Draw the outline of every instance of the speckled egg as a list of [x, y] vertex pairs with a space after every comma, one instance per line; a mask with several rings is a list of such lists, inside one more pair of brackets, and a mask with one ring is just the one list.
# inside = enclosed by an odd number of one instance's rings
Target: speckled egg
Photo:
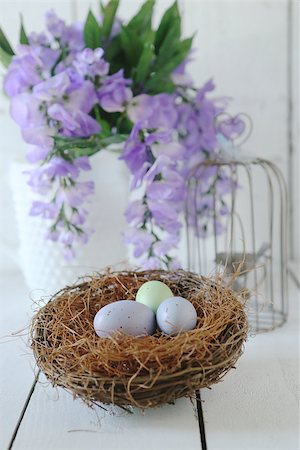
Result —
[[171, 289], [167, 285], [160, 281], [152, 280], [154, 281], [149, 281], [143, 284], [139, 289], [136, 295], [136, 301], [147, 306], [152, 309], [155, 314], [160, 304], [166, 299], [173, 296]]
[[127, 335], [138, 336], [152, 335], [156, 328], [156, 322], [155, 315], [151, 309], [145, 305], [132, 300], [121, 300], [109, 304], [101, 308], [95, 316], [94, 321], [94, 328], [97, 335], [103, 338], [112, 336], [117, 331], [121, 332]]
[[159, 306], [157, 311], [156, 316], [157, 323], [161, 331], [169, 335], [177, 334], [181, 331], [185, 331], [194, 329], [196, 325], [197, 321], [197, 313], [192, 303], [184, 298], [180, 297], [171, 297], [162, 302]]

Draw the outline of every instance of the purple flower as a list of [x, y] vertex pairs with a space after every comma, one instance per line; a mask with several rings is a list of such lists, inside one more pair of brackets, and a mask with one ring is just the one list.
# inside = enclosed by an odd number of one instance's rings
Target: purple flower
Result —
[[61, 42], [71, 50], [74, 51], [78, 51], [83, 49], [85, 44], [84, 42], [83, 29], [83, 24], [81, 23], [76, 23], [74, 24], [66, 27], [61, 38]]
[[153, 131], [150, 133], [146, 133], [145, 136], [144, 141], [149, 147], [150, 145], [153, 152], [158, 146], [153, 146], [153, 144], [161, 144], [165, 145], [171, 143], [179, 146], [181, 145], [173, 142], [172, 143], [172, 138], [173, 130], [163, 129]]
[[154, 236], [150, 234], [145, 230], [141, 229], [129, 229], [124, 232], [124, 243], [128, 244], [132, 244], [134, 247], [134, 255], [137, 259], [138, 258], [150, 249], [151, 246], [154, 241]]
[[75, 252], [73, 248], [69, 246], [66, 246], [64, 252], [64, 257], [66, 261], [70, 261], [74, 260], [75, 256], [76, 256]]
[[217, 142], [215, 124], [216, 115], [221, 111], [217, 108], [215, 100], [211, 100], [206, 97], [207, 93], [214, 89], [214, 85], [210, 79], [201, 89], [199, 89], [193, 102], [183, 104], [179, 106], [179, 113], [180, 117], [179, 124], [179, 132], [182, 137], [182, 141], [188, 150], [190, 154], [193, 152], [206, 150], [207, 151], [212, 151], [216, 148]]
[[62, 36], [66, 26], [64, 21], [58, 18], [58, 17], [52, 8], [51, 10], [47, 11], [46, 14], [46, 26], [49, 32], [56, 38], [61, 38], [61, 35]]
[[178, 215], [176, 209], [174, 209], [173, 205], [168, 202], [159, 202], [148, 199], [148, 203], [149, 209], [157, 225], [164, 229], [168, 231], [172, 225], [174, 230], [178, 230], [181, 226], [178, 219]]
[[159, 257], [155, 257], [151, 256], [153, 257], [148, 257], [141, 262], [141, 266], [142, 266], [144, 270], [153, 270], [161, 268], [161, 260]]
[[63, 243], [64, 245], [71, 246], [73, 243], [75, 239], [75, 236], [73, 232], [69, 230], [65, 230], [60, 234], [59, 238], [59, 242]]
[[43, 218], [48, 219], [52, 219], [56, 217], [58, 212], [57, 206], [53, 203], [49, 203], [40, 201], [34, 201], [33, 203], [29, 214], [32, 216], [36, 216], [41, 215]]
[[53, 147], [53, 141], [52, 137], [54, 134], [54, 130], [47, 126], [42, 126], [38, 127], [33, 127], [23, 128], [21, 131], [24, 141], [30, 144], [40, 147], [42, 152], [46, 151], [46, 155]]
[[56, 229], [56, 231], [49, 230], [45, 235], [45, 239], [47, 240], [51, 240], [53, 242], [57, 242], [60, 234], [59, 233]]
[[169, 263], [169, 270], [177, 270], [182, 268], [182, 263], [176, 258], [172, 258], [170, 262]]
[[148, 185], [154, 181], [155, 177], [161, 173], [167, 167], [168, 167], [173, 164], [173, 161], [167, 156], [162, 154], [157, 157], [157, 158], [148, 171], [144, 178]]
[[109, 64], [104, 60], [103, 55], [104, 57], [104, 52], [102, 48], [98, 48], [94, 50], [86, 48], [77, 54], [74, 61], [73, 60], [73, 65], [78, 73], [83, 77], [93, 78], [97, 76], [101, 76], [102, 77], [107, 75], [109, 70]]
[[123, 152], [120, 159], [124, 160], [129, 169], [131, 173], [136, 174], [144, 165], [147, 161], [146, 146], [144, 142], [141, 142], [139, 133], [141, 128], [139, 124], [134, 126], [128, 139], [125, 143]]
[[28, 35], [29, 42], [29, 46], [26, 48], [30, 51], [42, 62], [43, 72], [44, 77], [48, 77], [53, 66], [58, 59], [61, 51], [57, 48], [51, 48], [51, 43], [49, 39], [45, 33], [32, 33]]
[[161, 241], [157, 241], [153, 246], [153, 252], [155, 256], [160, 257], [158, 258], [165, 257], [169, 252], [169, 251], [173, 249], [173, 247], [171, 244]]
[[165, 179], [157, 181], [152, 182], [147, 188], [147, 195], [149, 199], [156, 201], [160, 201], [181, 202], [185, 199], [186, 191], [186, 183], [183, 177], [179, 174], [174, 171]]
[[45, 159], [49, 152], [49, 150], [46, 145], [40, 146], [32, 145], [28, 145], [26, 151], [26, 157], [27, 161], [31, 163], [35, 163], [40, 162], [40, 161]]
[[97, 98], [94, 86], [91, 82], [87, 80], [80, 83], [80, 85], [74, 85], [70, 79], [70, 87], [67, 91], [67, 96], [63, 99], [65, 107], [71, 111], [78, 110], [85, 113], [89, 113], [93, 107], [97, 102]]
[[204, 100], [205, 98], [207, 93], [213, 91], [215, 88], [215, 86], [212, 79], [211, 79], [207, 81], [202, 88], [198, 89], [196, 97], [196, 100], [198, 103]]
[[33, 97], [31, 93], [24, 92], [13, 97], [10, 104], [10, 113], [12, 117], [18, 124], [22, 128], [26, 128], [32, 126], [37, 127], [45, 125], [47, 124], [45, 114], [41, 109], [41, 104], [38, 100]]
[[79, 157], [74, 160], [73, 163], [78, 169], [82, 170], [87, 171], [91, 170], [91, 165], [89, 160], [88, 157], [84, 156], [83, 157]]
[[164, 128], [169, 129], [176, 128], [178, 117], [177, 109], [175, 106], [175, 100], [174, 96], [167, 94], [161, 94], [153, 96], [142, 94], [134, 98], [127, 109], [128, 115], [134, 124], [141, 122], [145, 128]]
[[[11, 97], [11, 115], [20, 127], [23, 138], [30, 146], [27, 152], [27, 160], [41, 164], [30, 171], [28, 183], [33, 191], [46, 197], [33, 202], [30, 214], [43, 217], [51, 224], [47, 237], [65, 246], [65, 258], [72, 259], [75, 255], [73, 247], [81, 243], [86, 243], [92, 231], [87, 228], [87, 213], [85, 206], [94, 191], [94, 182], [80, 180], [80, 173], [91, 169], [88, 157], [77, 158], [73, 161], [60, 158], [59, 137], [69, 138], [73, 149], [80, 138], [87, 138], [102, 131], [104, 136], [111, 128], [111, 136], [118, 132], [117, 118], [121, 115], [108, 113], [121, 113], [132, 121], [133, 126], [120, 159], [124, 160], [132, 175], [131, 190], [136, 189], [135, 196], [124, 213], [130, 228], [124, 235], [125, 242], [132, 245], [134, 254], [145, 268], [156, 268], [162, 265], [171, 268], [179, 267], [178, 261], [172, 257], [180, 239], [181, 215], [186, 201], [188, 208], [188, 224], [193, 227], [196, 235], [205, 237], [212, 233], [214, 226], [218, 233], [223, 231], [222, 218], [230, 214], [223, 197], [238, 187], [226, 170], [217, 170], [213, 167], [201, 166], [195, 171], [194, 166], [220, 156], [223, 149], [221, 138], [228, 142], [243, 133], [245, 126], [240, 117], [226, 116], [227, 101], [209, 98], [215, 87], [211, 79], [197, 91], [192, 87], [192, 79], [185, 73], [189, 57], [173, 71], [171, 78], [177, 86], [173, 94], [163, 93], [151, 96], [145, 93], [133, 98], [130, 79], [125, 79], [123, 70], [113, 73], [102, 48], [85, 48], [82, 23], [68, 25], [52, 10], [47, 13], [46, 24], [50, 37], [43, 33], [29, 35], [29, 45], [20, 45], [10, 65], [4, 81], [5, 92]], [[121, 28], [120, 20], [115, 19], [109, 41]], [[104, 110], [103, 119], [109, 124], [101, 129], [99, 115]], [[198, 181], [188, 189], [188, 182], [192, 175]], [[217, 125], [215, 120], [223, 114], [225, 119]], [[87, 139], [87, 148], [91, 142]]]
[[54, 104], [48, 108], [48, 113], [49, 117], [58, 122], [57, 127], [59, 128], [59, 132], [65, 136], [72, 136], [87, 137], [91, 135], [96, 134], [100, 132], [100, 126], [98, 122], [89, 115], [79, 111], [74, 110], [73, 114], [66, 110], [62, 105], [58, 104]]
[[19, 56], [14, 56], [4, 79], [4, 89], [7, 95], [11, 97], [26, 91], [30, 88], [34, 86], [42, 80], [43, 70], [43, 63], [35, 54], [33, 50], [28, 46], [19, 46]]
[[60, 98], [65, 94], [67, 90], [70, 86], [70, 79], [66, 71], [52, 77], [45, 81], [39, 83], [35, 85], [33, 89], [33, 93], [35, 98], [43, 101], [50, 102], [55, 101], [55, 99]]
[[55, 39], [59, 41], [62, 46], [65, 46], [72, 50], [80, 50], [84, 47], [83, 28], [83, 24], [80, 23], [67, 26], [65, 22], [57, 16], [53, 9], [46, 13], [46, 25], [49, 32]]
[[194, 85], [192, 77], [188, 74], [186, 72], [186, 66], [192, 59], [191, 57], [187, 57], [173, 72], [171, 75], [171, 80], [172, 78], [173, 83], [179, 86], [184, 86], [189, 87]]
[[77, 211], [73, 213], [72, 218], [72, 223], [77, 226], [83, 225], [86, 221], [87, 211], [86, 211], [83, 209], [79, 210], [81, 211]]
[[181, 144], [177, 142], [170, 142], [166, 143], [158, 143], [152, 146], [152, 151], [155, 157], [158, 157], [159, 155], [163, 155], [176, 159], [181, 159], [184, 157], [185, 151], [185, 147]]
[[59, 190], [56, 196], [56, 203], [59, 205], [66, 204], [73, 208], [76, 208], [82, 205], [85, 201], [87, 196], [94, 194], [94, 182], [77, 182], [74, 187], [65, 188]]
[[126, 221], [132, 225], [130, 226], [137, 227], [141, 225], [142, 225], [146, 211], [146, 206], [143, 202], [142, 200], [135, 200], [130, 203], [125, 212]]
[[55, 157], [51, 159], [51, 160], [45, 168], [45, 171], [49, 177], [50, 178], [52, 178], [56, 176], [65, 177], [69, 177], [73, 179], [73, 180], [77, 179], [79, 175], [79, 171], [78, 167], [74, 164], [70, 162], [58, 157]]
[[48, 46], [50, 45], [50, 41], [46, 34], [42, 32], [42, 33], [31, 32], [28, 36], [29, 45], [32, 47], [37, 46]]
[[110, 112], [123, 112], [127, 103], [131, 100], [132, 96], [132, 91], [127, 87], [131, 84], [131, 80], [125, 79], [123, 75], [123, 70], [119, 70], [118, 72], [112, 75], [107, 77], [103, 82], [102, 86], [98, 91], [98, 96], [99, 102], [101, 106], [105, 111]]

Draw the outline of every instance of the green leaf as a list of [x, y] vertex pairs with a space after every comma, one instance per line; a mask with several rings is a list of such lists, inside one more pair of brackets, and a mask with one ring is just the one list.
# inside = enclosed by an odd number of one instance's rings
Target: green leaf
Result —
[[140, 38], [136, 34], [134, 31], [127, 27], [124, 27], [121, 32], [120, 35], [121, 40], [122, 48], [126, 56], [127, 61], [129, 62], [132, 67], [136, 66], [139, 60], [141, 54], [143, 50], [143, 45]]
[[191, 48], [193, 40], [193, 37], [184, 40], [178, 43], [174, 52], [169, 60], [166, 59], [164, 63], [163, 63], [159, 66], [160, 70], [159, 71], [164, 73], [167, 75], [169, 74], [179, 66], [188, 55], [189, 52]]
[[124, 135], [125, 134], [129, 135], [132, 129], [133, 125], [133, 124], [130, 119], [122, 114], [117, 121], [117, 123], [116, 125], [118, 134]]
[[94, 15], [90, 9], [84, 27], [84, 37], [85, 43], [88, 48], [95, 49], [101, 46], [102, 34], [101, 28], [100, 27]]
[[7, 68], [9, 65], [11, 61], [12, 57], [12, 55], [7, 53], [7, 52], [0, 47], [0, 61], [5, 68]]
[[136, 69], [136, 76], [134, 77], [136, 82], [138, 83], [142, 83], [146, 78], [150, 71], [151, 65], [154, 55], [154, 49], [153, 44], [147, 42], [144, 44], [144, 48], [137, 66]]
[[26, 33], [25, 30], [23, 22], [23, 18], [21, 14], [21, 25], [19, 39], [20, 44], [27, 45], [29, 44], [29, 41]]
[[181, 28], [181, 22], [180, 18], [174, 20], [161, 45], [158, 54], [157, 60], [156, 62], [157, 66], [169, 59], [172, 54], [176, 51], [177, 46], [180, 42]]
[[151, 29], [149, 29], [142, 34], [142, 39], [144, 44], [145, 43], [154, 44], [155, 33], [156, 32]]
[[161, 74], [156, 74], [150, 78], [146, 83], [145, 86], [145, 90], [148, 94], [153, 95], [155, 95], [161, 93], [171, 93], [175, 90], [175, 86], [171, 79]]
[[163, 16], [159, 26], [156, 33], [155, 42], [155, 48], [157, 54], [159, 50], [174, 21], [178, 20], [179, 19], [180, 21], [180, 14], [178, 8], [177, 1], [175, 1], [175, 3], [167, 10]]
[[1, 30], [1, 26], [0, 29], [0, 47], [8, 54], [13, 56], [14, 54], [14, 52], [2, 29]]
[[103, 147], [104, 147], [108, 146], [112, 144], [121, 143], [127, 140], [128, 139], [128, 135], [126, 134], [117, 134], [112, 136], [101, 140], [101, 143]]
[[170, 78], [171, 73], [178, 67], [187, 56], [191, 48], [193, 40], [193, 37], [181, 41], [177, 44], [176, 50], [172, 57], [168, 59], [156, 69], [153, 66], [153, 70], [151, 78], [145, 83], [145, 89], [148, 93], [152, 94], [156, 94], [162, 92], [166, 92], [170, 93], [174, 91], [175, 86]]
[[87, 138], [73, 138], [54, 137], [54, 141], [55, 145], [53, 150], [51, 154], [53, 155], [57, 154], [66, 159], [73, 159], [77, 158], [81, 156], [91, 156], [97, 153], [102, 149], [110, 145], [114, 144], [121, 143], [128, 139], [128, 134], [118, 134], [104, 138], [98, 135], [94, 135]]
[[179, 45], [180, 52], [188, 54], [191, 49], [193, 42], [193, 41], [195, 34], [189, 38], [187, 38], [181, 41]]
[[102, 2], [101, 0], [100, 1], [100, 14], [103, 15], [105, 8], [105, 7]]
[[110, 0], [108, 4], [104, 7], [103, 8], [102, 12], [103, 16], [103, 23], [102, 27], [103, 35], [108, 38], [110, 35], [111, 31], [114, 21], [115, 17], [119, 4], [119, 0]]
[[122, 46], [120, 34], [118, 34], [109, 42], [105, 50], [105, 58], [108, 62], [112, 62], [122, 50]]
[[101, 118], [99, 120], [97, 117], [97, 121], [100, 123], [101, 127], [101, 137], [106, 138], [110, 136], [111, 134], [111, 129], [107, 121]]
[[128, 24], [127, 27], [128, 27], [134, 30], [138, 33], [143, 33], [148, 30], [151, 29], [152, 19], [153, 9], [155, 4], [155, 0], [147, 0], [142, 6], [139, 11], [131, 20]]

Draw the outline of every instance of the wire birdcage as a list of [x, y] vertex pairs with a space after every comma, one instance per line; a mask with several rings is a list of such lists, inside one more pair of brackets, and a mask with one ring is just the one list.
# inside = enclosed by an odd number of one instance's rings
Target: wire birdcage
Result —
[[271, 330], [283, 324], [287, 320], [288, 306], [287, 246], [287, 194], [285, 182], [281, 172], [272, 162], [262, 159], [256, 159], [247, 161], [206, 161], [194, 167], [191, 174], [185, 211], [187, 259], [185, 268], [208, 276], [217, 267], [222, 270], [226, 279], [231, 279], [235, 273], [233, 287], [236, 292], [247, 297], [248, 312], [250, 325], [253, 332], [259, 332]]

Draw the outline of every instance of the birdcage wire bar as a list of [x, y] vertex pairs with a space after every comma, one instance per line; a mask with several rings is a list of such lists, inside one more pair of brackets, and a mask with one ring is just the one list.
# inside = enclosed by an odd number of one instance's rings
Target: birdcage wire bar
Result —
[[[238, 294], [247, 293], [247, 306], [250, 325], [253, 333], [268, 331], [280, 326], [286, 321], [288, 312], [288, 286], [287, 207], [287, 190], [283, 175], [277, 166], [268, 160], [258, 158], [245, 161], [206, 161], [195, 166], [190, 174], [188, 194], [185, 209], [185, 228], [186, 258], [185, 267], [189, 270], [208, 275], [214, 270], [223, 271], [228, 282], [233, 279], [232, 274], [239, 270], [239, 274], [232, 283]], [[212, 236], [201, 237], [202, 218], [197, 211], [202, 181], [200, 172], [209, 167], [216, 169], [215, 180], [212, 184], [212, 213], [209, 219], [212, 224]], [[224, 169], [232, 182], [230, 192], [225, 195], [229, 211], [222, 235], [217, 228], [218, 220], [217, 201], [218, 203], [217, 182]]]

